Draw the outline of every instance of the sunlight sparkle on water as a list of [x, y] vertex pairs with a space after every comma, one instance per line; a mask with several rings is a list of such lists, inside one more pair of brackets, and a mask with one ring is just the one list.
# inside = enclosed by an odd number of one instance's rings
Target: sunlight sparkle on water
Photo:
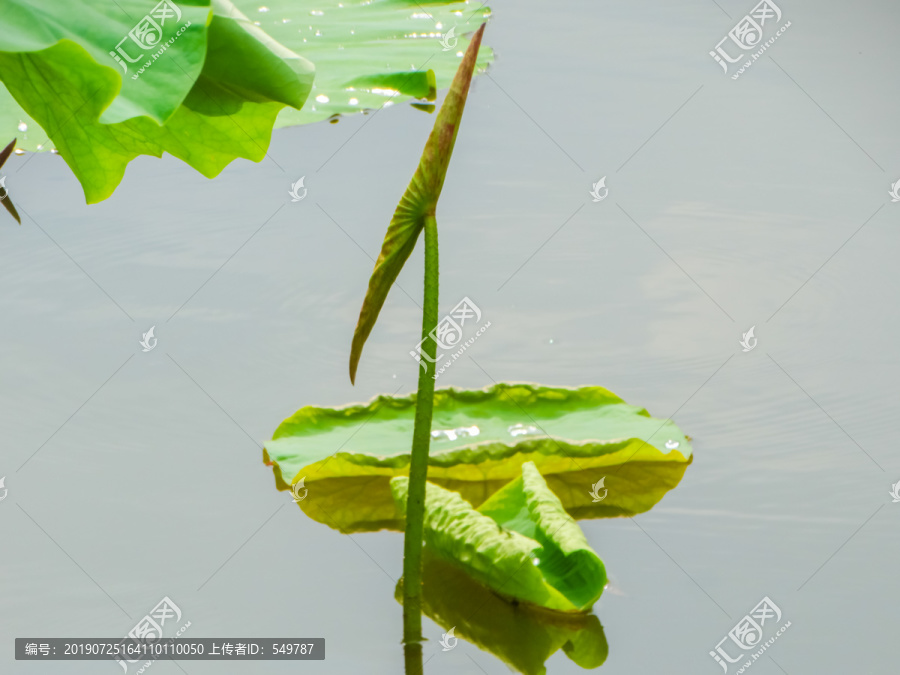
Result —
[[481, 433], [479, 427], [474, 425], [469, 427], [461, 427], [453, 429], [441, 430], [435, 430], [431, 432], [432, 439], [437, 441], [444, 440], [453, 441], [462, 438], [478, 436]]
[[515, 437], [525, 435], [532, 435], [540, 433], [539, 429], [533, 425], [524, 425], [520, 423], [509, 427], [508, 430], [511, 436]]

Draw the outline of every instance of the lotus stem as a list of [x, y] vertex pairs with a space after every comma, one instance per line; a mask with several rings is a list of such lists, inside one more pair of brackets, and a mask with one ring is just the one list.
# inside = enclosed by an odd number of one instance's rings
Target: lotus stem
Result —
[[421, 641], [420, 642], [404, 644], [405, 675], [424, 675], [423, 651]]
[[433, 213], [425, 217], [424, 233], [425, 245], [425, 270], [421, 355], [408, 487], [403, 571], [404, 579], [403, 623], [404, 627], [403, 642], [408, 646], [422, 641], [421, 602], [421, 586], [425, 491], [433, 411], [435, 379], [436, 343], [432, 335], [437, 326], [439, 285], [437, 223]]

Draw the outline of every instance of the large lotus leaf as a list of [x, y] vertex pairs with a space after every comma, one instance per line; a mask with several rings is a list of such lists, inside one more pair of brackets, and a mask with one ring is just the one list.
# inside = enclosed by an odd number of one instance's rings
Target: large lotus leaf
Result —
[[[510, 603], [474, 580], [460, 568], [433, 556], [427, 548], [423, 557], [422, 582], [422, 608], [425, 614], [445, 630], [455, 629], [454, 636], [465, 640], [494, 655], [515, 670], [526, 675], [545, 675], [544, 662], [560, 648], [578, 665], [586, 669], [598, 668], [608, 657], [608, 645], [603, 628], [594, 614], [563, 614]], [[395, 598], [402, 603], [403, 578], [395, 588]]]
[[[477, 510], [455, 493], [430, 483], [426, 485], [424, 533], [425, 545], [431, 554], [462, 569], [474, 579], [504, 597], [552, 610], [574, 612], [588, 610], [599, 598], [606, 584], [606, 575], [603, 563], [590, 547], [579, 526], [565, 511], [532, 462], [522, 464], [522, 475], [500, 490]], [[399, 475], [391, 480], [392, 492], [400, 510], [405, 511], [409, 479]]]
[[[207, 37], [209, 54], [203, 69], [181, 104], [162, 126], [149, 116], [141, 115], [113, 124], [105, 124], [100, 118], [118, 96], [123, 80], [111, 57], [107, 57], [110, 67], [99, 67], [88, 51], [68, 38], [37, 52], [0, 52], [0, 76], [13, 96], [44, 129], [48, 129], [57, 148], [81, 182], [89, 204], [107, 198], [121, 180], [128, 162], [140, 154], [160, 156], [165, 151], [183, 160], [209, 178], [216, 175], [237, 156], [259, 161], [265, 156], [276, 114], [286, 105], [302, 106], [311, 85], [313, 70], [312, 64], [279, 46], [224, 0], [215, 0], [216, 12], [209, 24]], [[155, 72], [155, 67], [177, 57], [165, 52], [147, 68], [139, 79]], [[32, 129], [32, 141], [40, 133]], [[181, 72], [180, 82], [188, 76]]]
[[[318, 3], [314, 8], [283, 0], [266, 7], [243, 0], [236, 4], [257, 21], [244, 21], [228, 0], [188, 0], [154, 4], [154, 0], [119, 0], [114, 7], [100, 0], [7, 0], [0, 19], [0, 143], [18, 137], [17, 147], [26, 150], [58, 149], [84, 187], [88, 203], [109, 197], [122, 177], [126, 164], [140, 153], [160, 156], [164, 151], [181, 158], [207, 177], [213, 177], [238, 156], [259, 162], [266, 154], [275, 117], [279, 126], [316, 121], [340, 113], [376, 109], [414, 97], [434, 100], [437, 87], [447, 87], [467, 41], [463, 36], [446, 40], [455, 47], [444, 52], [438, 33], [454, 28], [457, 36], [476, 27], [490, 11], [486, 8], [452, 1], [428, 2], [426, 10], [402, 0]], [[313, 67], [308, 58], [322, 62], [314, 97], [300, 110], [312, 85]], [[145, 52], [128, 36], [134, 29], [142, 41], [156, 43]], [[491, 59], [491, 50], [482, 50], [478, 66], [483, 69]], [[262, 25], [288, 48], [283, 47], [256, 26]], [[216, 18], [231, 17], [232, 24], [209, 18], [211, 5]], [[144, 18], [148, 16], [161, 28], [158, 32]], [[165, 53], [156, 54], [165, 41]], [[137, 27], [151, 26], [145, 34]]]
[[[146, 116], [162, 124], [177, 110], [199, 76], [207, 49], [207, 26], [211, 9], [209, 0], [174, 0], [158, 3], [153, 0], [118, 0], [114, 3], [100, 0], [4, 0], [0, 23], [0, 52], [25, 54], [41, 52], [63, 40], [79, 45], [89, 57], [77, 64], [85, 82], [102, 82], [104, 69], [121, 73], [121, 87], [102, 110], [103, 123], [115, 123], [137, 116]], [[166, 49], [165, 58], [159, 58], [134, 81], [130, 76], [184, 26], [184, 29]], [[2, 67], [0, 79], [8, 82], [24, 74]], [[36, 75], [41, 73], [40, 55], [31, 55]], [[34, 144], [19, 142], [19, 146], [34, 150]], [[33, 143], [44, 141], [46, 137], [34, 139], [39, 133], [32, 133]], [[32, 101], [23, 101], [23, 105], [31, 110]], [[54, 96], [49, 96], [46, 103], [52, 105]], [[61, 98], [59, 104], [66, 107], [67, 101]]]
[[[570, 514], [578, 518], [630, 516], [647, 511], [680, 481], [691, 459], [691, 444], [672, 421], [651, 418], [646, 410], [629, 405], [603, 387], [573, 389], [502, 383], [486, 390], [439, 389], [435, 392], [434, 427], [427, 480], [457, 492], [476, 507], [520, 473], [522, 462], [533, 461]], [[273, 467], [277, 489], [284, 490], [303, 478], [309, 496], [298, 504], [308, 516], [343, 532], [368, 531], [384, 528], [403, 530], [403, 522], [389, 491], [389, 478], [408, 474], [410, 440], [414, 421], [415, 394], [406, 397], [378, 397], [368, 404], [334, 409], [306, 406], [282, 423], [264, 449], [264, 460]], [[606, 497], [596, 502], [591, 494], [591, 486], [605, 476]]]
[[[365, 109], [377, 109], [412, 98], [434, 100], [435, 90], [449, 87], [472, 34], [490, 16], [491, 10], [479, 1], [437, 0], [418, 2], [411, 0], [320, 0], [300, 6], [293, 0], [265, 0], [253, 3], [238, 0], [237, 4], [279, 42], [316, 63], [316, 74], [313, 95], [303, 110], [284, 109], [277, 120], [277, 127], [317, 121], [339, 114], [355, 113]], [[493, 51], [483, 46], [479, 52], [476, 70], [483, 70], [493, 58]], [[454, 33], [442, 43], [441, 36], [450, 32]], [[258, 11], [260, 5], [267, 11]]]

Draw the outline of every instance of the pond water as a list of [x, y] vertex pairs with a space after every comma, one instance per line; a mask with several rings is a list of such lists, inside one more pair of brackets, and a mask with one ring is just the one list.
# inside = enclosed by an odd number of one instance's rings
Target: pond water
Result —
[[[736, 81], [725, 75], [708, 53], [753, 6], [751, 2], [648, 3], [568, 1], [547, 6], [527, 0], [497, 4], [484, 41], [498, 51], [494, 67], [474, 82], [439, 210], [442, 313], [468, 296], [492, 325], [440, 378], [438, 385], [477, 388], [503, 381], [604, 386], [662, 419], [672, 417], [693, 440], [694, 460], [681, 483], [650, 512], [633, 518], [580, 521], [588, 540], [605, 562], [611, 584], [594, 609], [610, 651], [602, 673], [722, 673], [709, 652], [766, 596], [792, 624], [751, 667], [754, 673], [888, 672], [897, 625], [900, 505], [889, 494], [900, 473], [892, 411], [897, 407], [900, 206], [887, 193], [900, 174], [900, 99], [888, 93], [900, 54], [889, 4], [782, 3], [790, 28]], [[418, 342], [421, 248], [404, 270], [364, 351], [355, 388], [346, 375], [350, 341], [369, 274], [391, 214], [418, 160], [434, 118], [405, 104], [375, 114], [275, 132], [268, 159], [258, 165], [239, 160], [211, 182], [171, 157], [135, 160], [112, 199], [88, 208], [71, 172], [57, 155], [13, 156], [4, 168], [23, 226], [0, 214], [0, 418], [3, 430], [0, 470], [8, 494], [0, 504], [0, 669], [3, 673], [118, 673], [115, 664], [84, 662], [29, 664], [13, 661], [13, 637], [112, 637], [126, 634], [165, 595], [178, 604], [191, 637], [325, 637], [328, 656], [323, 663], [253, 662], [252, 673], [400, 673], [401, 606], [393, 598], [402, 567], [402, 535], [393, 531], [343, 535], [303, 515], [261, 462], [261, 446], [282, 419], [304, 405], [336, 406], [415, 390], [418, 366], [409, 354]], [[446, 628], [424, 620], [426, 673], [509, 673], [503, 661], [463, 639], [449, 652], [438, 644]], [[212, 661], [155, 662], [152, 673], [247, 673], [247, 664]], [[560, 649], [545, 664], [553, 675], [585, 672]], [[525, 625], [509, 639], [526, 651], [535, 633]], [[609, 196], [595, 203], [589, 191], [605, 175]], [[304, 176], [308, 197], [293, 203], [288, 192]], [[152, 325], [159, 344], [146, 353], [138, 343]], [[744, 352], [739, 340], [753, 326], [757, 344]]]

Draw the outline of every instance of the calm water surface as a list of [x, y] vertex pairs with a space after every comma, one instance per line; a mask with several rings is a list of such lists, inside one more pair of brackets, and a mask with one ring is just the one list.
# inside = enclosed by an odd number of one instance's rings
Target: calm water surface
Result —
[[[900, 477], [896, 432], [900, 209], [887, 192], [900, 175], [897, 9], [887, 3], [780, 3], [792, 26], [739, 81], [726, 77], [707, 53], [753, 5], [733, 0], [664, 3], [570, 1], [554, 4], [497, 2], [485, 41], [497, 50], [497, 63], [473, 87], [440, 207], [442, 310], [469, 296], [493, 326], [441, 379], [439, 385], [478, 388], [500, 381], [603, 385], [661, 418], [672, 416], [694, 439], [695, 458], [682, 483], [651, 512], [632, 519], [581, 521], [587, 537], [606, 563], [612, 584], [594, 609], [610, 646], [603, 673], [721, 673], [708, 652], [766, 595], [792, 625], [753, 667], [754, 674], [888, 673], [897, 623], [900, 506], [888, 494]], [[391, 213], [418, 159], [434, 118], [403, 104], [373, 116], [276, 132], [267, 162], [238, 161], [210, 182], [171, 157], [136, 160], [112, 199], [88, 208], [72, 173], [57, 156], [13, 157], [4, 169], [25, 224], [0, 219], [0, 419], [3, 431], [0, 470], [9, 492], [0, 509], [0, 673], [120, 673], [116, 665], [93, 662], [27, 664], [13, 661], [13, 637], [122, 636], [165, 595], [181, 606], [192, 637], [326, 637], [327, 661], [301, 664], [256, 661], [253, 673], [400, 673], [401, 610], [393, 592], [402, 567], [402, 534], [384, 532], [344, 536], [303, 516], [261, 463], [260, 447], [282, 419], [304, 404], [337, 405], [414, 391], [419, 308], [403, 292], [392, 292], [363, 357], [356, 388], [347, 379], [348, 348], [365, 286]], [[463, 640], [449, 653], [437, 644], [445, 629], [425, 620], [427, 673], [506, 673], [503, 662]], [[194, 661], [153, 665], [158, 674], [250, 673], [244, 664]], [[418, 251], [398, 282], [418, 303], [422, 265]], [[553, 675], [584, 672], [560, 650], [546, 664]], [[292, 204], [287, 190], [304, 175], [309, 197]], [[137, 341], [154, 325], [158, 348], [143, 354]], [[595, 204], [588, 191], [604, 175], [610, 196]], [[758, 345], [744, 353], [738, 340], [753, 325]]]

